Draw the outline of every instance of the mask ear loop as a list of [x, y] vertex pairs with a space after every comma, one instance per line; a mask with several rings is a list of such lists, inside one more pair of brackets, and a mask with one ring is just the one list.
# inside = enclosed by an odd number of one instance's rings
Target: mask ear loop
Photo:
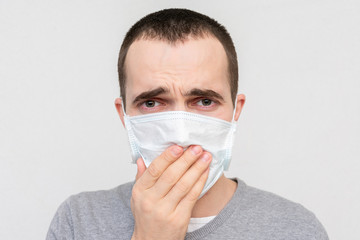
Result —
[[[128, 133], [129, 142], [132, 154], [132, 155], [136, 155], [136, 154], [140, 155], [143, 159], [145, 162], [145, 159], [143, 155], [140, 152], [137, 146], [137, 144], [135, 144], [136, 140], [136, 139], [134, 136], [132, 128], [130, 122], [129, 118], [126, 113], [124, 107], [124, 103], [122, 97], [120, 97], [122, 104], [121, 104], [124, 116], [125, 127]], [[133, 164], [136, 164], [136, 159], [133, 159]]]
[[127, 130], [131, 129], [131, 124], [129, 123], [129, 119], [128, 119], [129, 117], [126, 113], [125, 111], [124, 104], [122, 97], [120, 97], [121, 101], [121, 105], [124, 116], [125, 127]]
[[121, 104], [124, 116], [127, 116], [124, 108], [124, 102], [122, 98], [123, 97], [120, 97], [121, 101]]
[[231, 131], [233, 132], [230, 136], [229, 142], [231, 145], [231, 147], [227, 149], [226, 154], [226, 159], [223, 164], [224, 171], [228, 171], [230, 163], [231, 158], [231, 154], [233, 145], [234, 138], [234, 134], [236, 131], [236, 124], [237, 124], [235, 120], [235, 116], [237, 104], [237, 97], [235, 100], [233, 114], [232, 118], [232, 122]]
[[[237, 97], [235, 100], [233, 114], [232, 119], [232, 123], [236, 122], [235, 121], [235, 116], [237, 104]], [[236, 96], [238, 96], [237, 94]]]

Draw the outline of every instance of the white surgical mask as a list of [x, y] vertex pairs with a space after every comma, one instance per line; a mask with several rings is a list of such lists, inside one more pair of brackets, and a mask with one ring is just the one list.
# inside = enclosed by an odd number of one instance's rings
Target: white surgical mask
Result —
[[235, 105], [232, 122], [189, 112], [179, 111], [170, 111], [133, 116], [127, 116], [124, 110], [124, 120], [127, 131], [131, 149], [133, 163], [135, 163], [139, 157], [142, 157], [147, 168], [153, 160], [162, 154], [169, 146], [176, 145], [186, 148], [191, 145], [200, 145], [206, 151], [212, 154], [212, 158], [208, 178], [202, 191], [200, 197], [201, 197], [212, 187], [221, 176], [224, 170], [227, 170], [230, 162], [234, 136], [236, 129], [236, 123], [234, 120], [236, 105]]

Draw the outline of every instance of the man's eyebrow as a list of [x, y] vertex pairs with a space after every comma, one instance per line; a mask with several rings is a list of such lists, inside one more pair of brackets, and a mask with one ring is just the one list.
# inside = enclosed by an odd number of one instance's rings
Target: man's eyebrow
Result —
[[220, 94], [212, 90], [208, 89], [203, 90], [203, 89], [194, 88], [185, 94], [185, 96], [190, 96], [207, 97], [211, 97], [216, 98], [223, 101], [224, 99]]
[[142, 100], [150, 99], [155, 97], [159, 95], [164, 93], [168, 93], [169, 91], [169, 90], [162, 87], [159, 87], [155, 89], [149, 91], [143, 92], [137, 96], [135, 98], [132, 103], [134, 104]]

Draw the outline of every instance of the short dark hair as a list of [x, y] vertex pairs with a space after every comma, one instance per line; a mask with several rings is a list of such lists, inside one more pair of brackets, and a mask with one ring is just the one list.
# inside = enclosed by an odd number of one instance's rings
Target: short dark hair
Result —
[[190, 36], [196, 38], [202, 38], [209, 35], [218, 39], [224, 48], [228, 61], [228, 66], [229, 82], [231, 93], [231, 97], [234, 105], [238, 87], [238, 67], [236, 50], [230, 35], [225, 28], [215, 20], [205, 15], [186, 9], [170, 8], [172, 9], [166, 9], [152, 13], [142, 18], [131, 27], [124, 38], [120, 51], [118, 61], [118, 72], [120, 89], [120, 93], [123, 100], [124, 109], [126, 104], [126, 96], [125, 92], [126, 86], [126, 81], [125, 62], [127, 53], [130, 46], [133, 42], [139, 39], [159, 40], [174, 44], [179, 41], [183, 42]]

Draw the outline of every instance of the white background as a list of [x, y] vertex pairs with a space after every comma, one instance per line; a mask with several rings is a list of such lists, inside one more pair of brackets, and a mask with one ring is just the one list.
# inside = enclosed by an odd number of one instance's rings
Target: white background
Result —
[[239, 92], [247, 94], [247, 101], [238, 125], [234, 155], [227, 177], [238, 176], [249, 185], [273, 192], [303, 205], [316, 214], [325, 227], [331, 239], [356, 240], [360, 234], [360, 57], [360, 1], [293, 0], [193, 1], [128, 1], [112, 0], [32, 1], [0, 0], [0, 239], [44, 239], [51, 220], [58, 206], [70, 195], [83, 191], [111, 188], [133, 179], [136, 171], [135, 165], [130, 164], [130, 156], [126, 134], [114, 108], [114, 99], [119, 96], [117, 77], [117, 56], [123, 37], [132, 24], [148, 13], [168, 7], [185, 7], [207, 14], [226, 26], [235, 42], [239, 58], [240, 77]]

